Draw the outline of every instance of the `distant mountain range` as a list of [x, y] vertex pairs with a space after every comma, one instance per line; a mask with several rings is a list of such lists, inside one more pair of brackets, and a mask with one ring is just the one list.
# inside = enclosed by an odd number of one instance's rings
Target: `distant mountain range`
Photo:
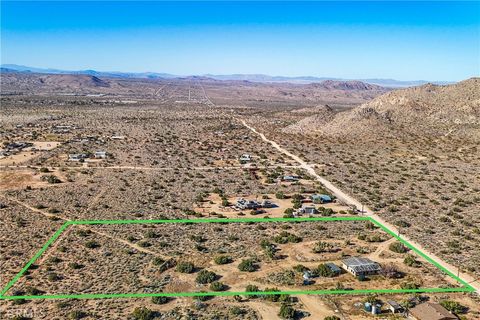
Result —
[[220, 75], [208, 74], [202, 75], [182, 76], [165, 73], [147, 72], [138, 73], [124, 72], [107, 72], [92, 70], [85, 70], [73, 71], [47, 68], [49, 69], [31, 67], [13, 64], [2, 64], [0, 71], [5, 72], [35, 73], [54, 74], [76, 74], [89, 75], [99, 77], [128, 78], [161, 79], [190, 78], [192, 77], [200, 79], [208, 78], [218, 80], [245, 81], [267, 83], [294, 83], [303, 84], [319, 82], [327, 80], [345, 81], [346, 80], [357, 80], [365, 83], [377, 85], [385, 87], [407, 87], [423, 85], [427, 83], [440, 84], [450, 84], [454, 82], [438, 81], [427, 81], [421, 80], [407, 81], [403, 81], [391, 79], [349, 79], [326, 77], [302, 76], [295, 77], [279, 76], [273, 76], [261, 74], [240, 74]]

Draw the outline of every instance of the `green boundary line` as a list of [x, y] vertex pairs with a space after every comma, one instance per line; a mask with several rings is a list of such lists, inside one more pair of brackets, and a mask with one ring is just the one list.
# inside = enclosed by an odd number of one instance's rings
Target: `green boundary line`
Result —
[[[0, 300], [43, 299], [88, 299], [111, 298], [139, 298], [160, 296], [171, 297], [218, 296], [253, 295], [263, 295], [286, 294], [292, 295], [309, 294], [317, 295], [340, 294], [369, 294], [422, 293], [472, 292], [476, 291], [472, 286], [455, 275], [417, 248], [405, 240], [382, 224], [371, 217], [359, 216], [349, 216], [347, 217], [324, 217], [302, 218], [242, 218], [230, 219], [226, 218], [206, 219], [187, 219], [165, 220], [89, 220], [69, 221], [65, 222], [43, 246], [17, 274], [0, 292]], [[84, 294], [42, 295], [18, 296], [4, 296], [8, 291], [24, 274], [30, 267], [70, 225], [91, 225], [124, 224], [155, 224], [178, 223], [194, 224], [199, 223], [247, 223], [270, 222], [288, 222], [292, 223], [307, 222], [314, 222], [317, 221], [369, 221], [377, 226], [412, 250], [420, 256], [463, 285], [463, 287], [455, 288], [430, 288], [408, 289], [379, 289], [357, 290], [312, 290], [256, 292], [191, 292], [169, 293], [140, 293]]]

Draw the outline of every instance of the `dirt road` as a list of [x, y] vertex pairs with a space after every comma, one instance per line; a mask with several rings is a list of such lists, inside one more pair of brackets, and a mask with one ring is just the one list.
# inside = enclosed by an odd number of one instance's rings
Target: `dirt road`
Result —
[[[370, 209], [362, 204], [351, 196], [347, 194], [334, 185], [329, 181], [315, 172], [314, 168], [299, 157], [295, 155], [283, 148], [276, 142], [265, 137], [263, 133], [258, 132], [256, 129], [249, 125], [243, 120], [241, 120], [242, 124], [256, 134], [260, 136], [262, 140], [272, 145], [276, 149], [294, 160], [305, 170], [329, 190], [341, 201], [348, 205], [356, 207], [358, 209], [362, 209], [362, 214], [372, 218], [397, 234], [399, 234], [399, 230], [394, 226], [376, 214]], [[453, 274], [458, 274], [458, 268], [442, 260], [437, 256], [426, 250], [419, 244], [408, 237], [404, 235], [399, 235], [401, 239], [405, 240], [430, 257], [434, 261]], [[479, 295], [480, 293], [480, 279], [476, 279], [471, 275], [464, 273], [460, 273], [459, 278], [465, 282], [469, 283], [474, 288]]]

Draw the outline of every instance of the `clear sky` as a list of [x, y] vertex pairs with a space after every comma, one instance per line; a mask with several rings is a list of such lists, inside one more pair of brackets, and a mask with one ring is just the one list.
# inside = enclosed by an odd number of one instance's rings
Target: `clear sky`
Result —
[[31, 66], [72, 70], [89, 69], [104, 71], [142, 72], [147, 71], [172, 73], [181, 75], [204, 74], [258, 73], [290, 76], [305, 75], [348, 78], [392, 78], [400, 80], [446, 80], [455, 81], [480, 75], [480, 2], [320, 2], [113, 2], [38, 2], [15, 2], [1, 1], [1, 62]]

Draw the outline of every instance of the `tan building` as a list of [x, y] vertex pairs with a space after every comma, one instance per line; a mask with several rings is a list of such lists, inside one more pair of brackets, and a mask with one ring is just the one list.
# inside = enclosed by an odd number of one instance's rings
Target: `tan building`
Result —
[[452, 314], [446, 309], [439, 304], [427, 302], [418, 305], [413, 308], [409, 310], [409, 316], [411, 319], [422, 320], [458, 320], [458, 317]]

